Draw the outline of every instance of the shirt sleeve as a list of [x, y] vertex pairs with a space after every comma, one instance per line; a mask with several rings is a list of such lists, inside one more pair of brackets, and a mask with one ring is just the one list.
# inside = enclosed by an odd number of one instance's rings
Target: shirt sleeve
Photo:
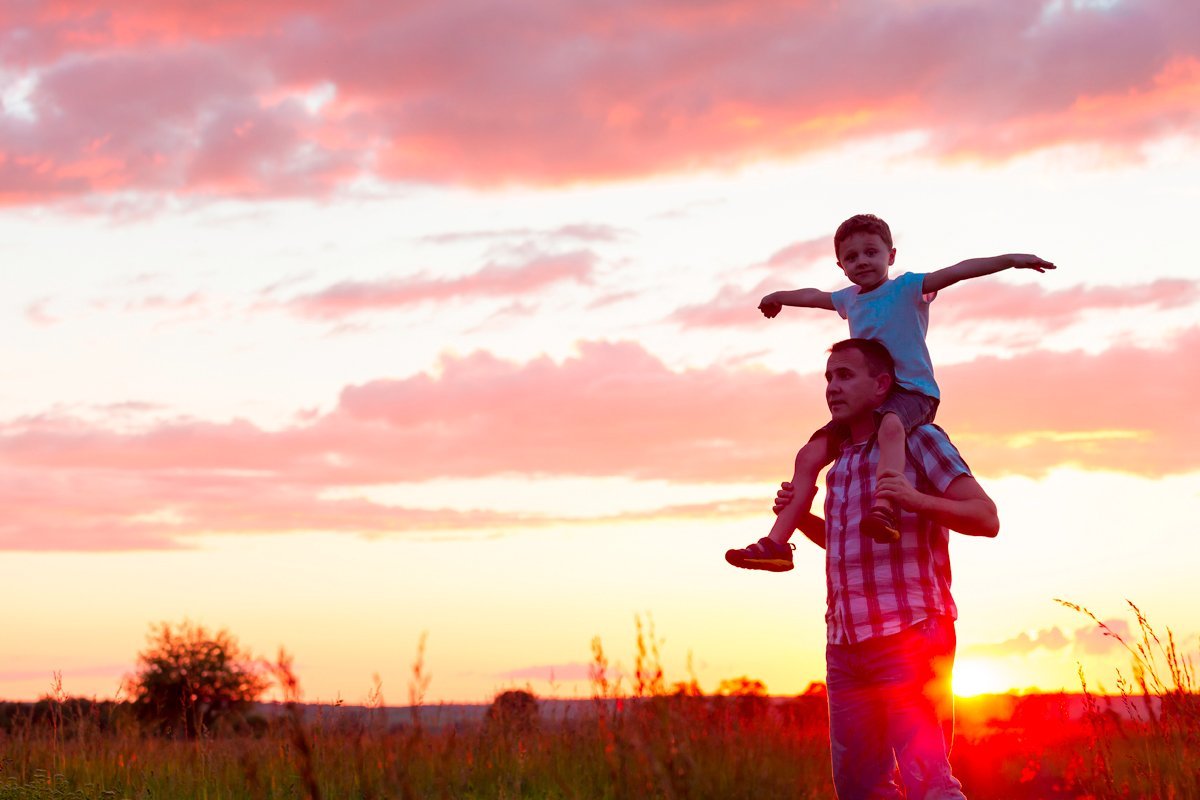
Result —
[[913, 429], [909, 434], [906, 442], [910, 460], [914, 461], [918, 469], [922, 471], [933, 487], [940, 493], [944, 493], [955, 479], [961, 476], [973, 477], [969, 467], [944, 430], [934, 424], [926, 424]]
[[926, 273], [906, 273], [896, 279], [902, 283], [903, 295], [913, 305], [929, 304], [937, 296], [937, 292], [924, 293], [923, 288]]
[[848, 305], [850, 298], [857, 293], [857, 286], [851, 286], [831, 293], [831, 301], [835, 309], [842, 319], [848, 319]]

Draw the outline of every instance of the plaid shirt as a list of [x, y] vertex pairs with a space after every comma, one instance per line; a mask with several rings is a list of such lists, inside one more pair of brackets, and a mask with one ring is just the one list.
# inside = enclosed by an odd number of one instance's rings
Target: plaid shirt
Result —
[[[931, 616], [941, 614], [955, 620], [958, 613], [951, 594], [951, 571], [948, 548], [949, 531], [931, 519], [904, 510], [900, 516], [901, 539], [895, 544], [878, 544], [860, 532], [860, 523], [872, 506], [879, 452], [873, 435], [865, 443], [845, 445], [828, 471], [825, 506], [827, 602], [827, 641], [832, 644], [853, 644], [874, 637], [895, 634]], [[914, 429], [908, 434], [905, 474], [919, 492], [941, 495], [957, 477], [971, 474], [964, 460], [941, 428], [931, 423]]]

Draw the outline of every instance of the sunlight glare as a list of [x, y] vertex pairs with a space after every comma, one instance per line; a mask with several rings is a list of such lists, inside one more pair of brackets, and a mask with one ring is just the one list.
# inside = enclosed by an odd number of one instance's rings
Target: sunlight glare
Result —
[[992, 661], [976, 659], [964, 659], [956, 662], [953, 674], [953, 689], [955, 696], [968, 697], [984, 694], [998, 694], [1007, 692], [1009, 688], [1008, 678], [999, 667]]

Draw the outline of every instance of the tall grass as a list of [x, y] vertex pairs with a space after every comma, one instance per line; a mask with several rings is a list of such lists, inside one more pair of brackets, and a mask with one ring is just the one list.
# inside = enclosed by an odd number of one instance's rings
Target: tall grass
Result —
[[[280, 712], [259, 724], [206, 732], [192, 741], [164, 738], [140, 727], [119, 703], [86, 712], [71, 703], [56, 680], [48, 722], [19, 721], [0, 733], [0, 798], [225, 800], [266, 798], [495, 800], [500, 798], [657, 799], [832, 798], [825, 709], [820, 693], [789, 700], [767, 698], [762, 684], [746, 678], [726, 682], [720, 695], [702, 695], [694, 677], [671, 684], [665, 675], [653, 626], [637, 620], [633, 671], [625, 676], [613, 668], [600, 640], [592, 643], [592, 696], [588, 713], [555, 718], [525, 702], [497, 703], [484, 720], [464, 725], [445, 718], [438, 706], [423, 705], [430, 678], [424, 667], [424, 637], [410, 677], [409, 699], [415, 710], [408, 724], [387, 726], [378, 678], [365, 711], [327, 707], [314, 714], [300, 705], [300, 687], [290, 659], [282, 652], [274, 667], [284, 700]], [[1135, 662], [1118, 698], [1085, 693], [1089, 707], [1082, 719], [1069, 719], [1069, 696], [1021, 698], [1010, 712], [997, 714], [984, 701], [963, 703], [952, 761], [971, 798], [1200, 798], [1199, 716], [1193, 666], [1179, 651], [1170, 630], [1161, 638], [1135, 607], [1141, 636], [1124, 644]], [[1102, 625], [1089, 610], [1070, 606]]]
[[[1128, 640], [1087, 608], [1061, 599], [1055, 601], [1089, 618], [1108, 637], [1116, 641], [1131, 658], [1130, 676], [1116, 668], [1117, 697], [1098, 697], [1089, 690], [1086, 676], [1080, 667], [1081, 686], [1087, 705], [1087, 720], [1096, 743], [1088, 766], [1096, 798], [1144, 797], [1167, 798], [1200, 798], [1200, 698], [1193, 660], [1181, 651], [1169, 626], [1161, 637], [1135, 602], [1125, 601], [1136, 618], [1137, 630]], [[1120, 704], [1123, 714], [1112, 708], [1115, 701]]]

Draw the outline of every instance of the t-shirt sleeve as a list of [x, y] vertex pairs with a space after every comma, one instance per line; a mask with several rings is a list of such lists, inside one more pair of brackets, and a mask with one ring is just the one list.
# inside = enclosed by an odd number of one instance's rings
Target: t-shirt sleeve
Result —
[[934, 424], [926, 424], [913, 429], [909, 434], [906, 442], [909, 457], [924, 474], [934, 488], [940, 493], [944, 493], [953, 481], [960, 476], [973, 476], [969, 467], [944, 430]]
[[848, 304], [851, 298], [857, 291], [857, 286], [851, 286], [831, 293], [831, 301], [835, 309], [842, 319], [848, 319]]
[[923, 292], [925, 273], [906, 273], [897, 279], [902, 284], [903, 294], [907, 301], [914, 305], [928, 304], [937, 296], [937, 292], [927, 293]]

